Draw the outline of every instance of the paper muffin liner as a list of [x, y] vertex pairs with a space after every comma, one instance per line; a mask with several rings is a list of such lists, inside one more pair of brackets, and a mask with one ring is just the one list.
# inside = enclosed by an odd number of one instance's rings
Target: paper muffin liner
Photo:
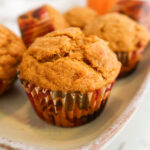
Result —
[[36, 38], [45, 35], [47, 33], [51, 32], [55, 30], [53, 24], [53, 23], [47, 11], [45, 6], [42, 6], [42, 7], [35, 9], [24, 14], [18, 17], [18, 22], [20, 29], [23, 40], [27, 47], [29, 47], [31, 43], [33, 43]]
[[132, 72], [136, 67], [138, 63], [141, 59], [142, 55], [144, 51], [144, 48], [142, 48], [136, 51], [130, 52], [115, 52], [119, 61], [122, 63], [121, 71], [120, 72], [119, 77], [123, 77], [126, 76]]
[[97, 90], [91, 91], [86, 93], [76, 92], [72, 92], [64, 93], [60, 91], [52, 91], [48, 89], [44, 89], [37, 86], [33, 84], [22, 79], [21, 80], [22, 84], [27, 94], [29, 99], [38, 115], [44, 120], [49, 123], [58, 126], [66, 127], [70, 127], [79, 126], [91, 121], [97, 117], [103, 110], [105, 107], [105, 105], [110, 94], [110, 92], [114, 83], [109, 84], [102, 88]]
[[0, 95], [4, 94], [4, 93], [10, 89], [16, 78], [12, 78], [14, 79], [7, 79], [3, 80], [5, 79], [0, 79]]
[[142, 24], [150, 30], [150, 18], [149, 20], [150, 16], [150, 1], [146, 0], [119, 0], [117, 4], [114, 7], [112, 11], [116, 11], [127, 15], [138, 22]]

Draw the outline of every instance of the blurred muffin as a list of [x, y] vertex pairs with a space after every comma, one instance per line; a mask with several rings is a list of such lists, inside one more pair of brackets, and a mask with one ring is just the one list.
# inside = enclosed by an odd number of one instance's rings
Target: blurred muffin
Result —
[[23, 40], [27, 47], [38, 37], [45, 35], [45, 34], [53, 31], [58, 29], [62, 29], [68, 27], [68, 25], [63, 16], [55, 9], [48, 5], [44, 5], [39, 8], [32, 10], [18, 17], [18, 22], [22, 36]]
[[69, 127], [74, 126], [78, 126], [90, 121], [94, 119], [102, 111], [104, 107], [111, 90], [113, 84], [116, 78], [119, 73], [121, 64], [117, 59], [116, 55], [111, 51], [107, 45], [107, 43], [95, 36], [85, 37], [81, 30], [77, 28], [66, 28], [68, 29], [58, 30], [48, 34], [43, 37], [39, 38], [30, 46], [28, 50], [25, 54], [23, 58], [22, 62], [20, 66], [20, 73], [19, 77], [32, 104], [39, 116], [44, 120], [52, 124], [59, 126]]
[[74, 27], [78, 27], [82, 29], [83, 29], [86, 24], [90, 22], [96, 17], [99, 15], [95, 12], [97, 11], [95, 11], [90, 8], [86, 7], [75, 7], [71, 9], [64, 14], [64, 16], [66, 20], [70, 25], [70, 26]]
[[143, 52], [149, 40], [149, 36], [148, 32], [145, 28], [126, 16], [118, 13], [110, 13], [98, 18], [97, 18], [91, 22], [85, 27], [84, 32], [87, 35], [92, 35], [90, 34], [96, 35], [101, 38], [109, 42], [109, 45], [111, 49], [115, 52], [119, 60], [122, 64], [121, 73], [120, 71], [120, 76], [124, 76], [130, 72], [135, 68], [137, 64], [140, 60]]
[[150, 1], [148, 0], [122, 0], [118, 1], [116, 5], [115, 5], [111, 11], [114, 11], [122, 13], [127, 15], [138, 22], [143, 25], [150, 31], [150, 20], [149, 22], [150, 14]]
[[25, 50], [25, 47], [21, 39], [18, 37], [8, 29], [2, 25], [0, 25], [0, 95], [1, 95], [10, 88], [13, 83], [14, 79], [15, 80], [17, 72], [17, 68], [21, 60], [23, 54]]

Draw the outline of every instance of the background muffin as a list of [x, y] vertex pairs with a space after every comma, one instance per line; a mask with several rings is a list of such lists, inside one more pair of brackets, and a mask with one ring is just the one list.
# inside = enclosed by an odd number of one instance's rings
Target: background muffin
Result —
[[92, 10], [91, 8], [85, 7], [81, 7], [77, 6], [79, 7], [75, 7], [66, 12], [64, 15], [65, 18], [70, 25], [70, 26], [74, 27], [78, 27], [82, 29], [83, 29], [85, 25], [89, 22], [90, 22], [97, 16], [99, 15], [95, 12], [97, 11]]
[[150, 1], [144, 0], [125, 0], [121, 1], [118, 1], [111, 11], [113, 11], [120, 12], [120, 13], [128, 15], [130, 17], [146, 27], [149, 31], [150, 29], [150, 20], [149, 22], [150, 14]]
[[22, 41], [22, 40], [9, 30], [5, 27], [2, 25], [0, 25], [0, 95], [2, 94], [7, 90], [8, 90], [15, 79], [16, 78], [17, 68], [21, 60], [23, 54], [25, 50], [25, 47]]
[[107, 43], [95, 36], [85, 37], [83, 33], [77, 28], [70, 28], [62, 30], [55, 31], [43, 37], [37, 39], [30, 47], [24, 56], [22, 62], [20, 66], [20, 78], [32, 104], [39, 115], [42, 118], [48, 122], [60, 126], [77, 126], [85, 123], [95, 118], [100, 112], [103, 108], [110, 93], [113, 84], [120, 70], [121, 65], [118, 61], [116, 55], [111, 51], [107, 45]]
[[122, 63], [123, 64], [120, 75], [123, 75], [127, 73], [133, 69], [139, 61], [141, 59], [142, 53], [147, 44], [149, 40], [149, 34], [147, 30], [142, 26], [137, 23], [128, 17], [124, 15], [117, 13], [110, 13], [100, 17], [99, 17], [94, 20], [86, 26], [84, 32], [87, 36], [92, 34], [96, 35], [105, 40], [109, 42], [109, 45], [112, 50], [117, 54], [118, 58]]
[[68, 25], [67, 23], [61, 14], [55, 9], [48, 5], [44, 5], [39, 8], [32, 10], [18, 17], [18, 22], [20, 29], [25, 45], [26, 43], [27, 48], [37, 37], [45, 35], [45, 34], [53, 31], [58, 29], [62, 29], [68, 27]]

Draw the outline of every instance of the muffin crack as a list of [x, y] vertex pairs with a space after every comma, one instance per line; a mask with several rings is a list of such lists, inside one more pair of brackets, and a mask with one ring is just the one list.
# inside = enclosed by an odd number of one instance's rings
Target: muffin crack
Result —
[[104, 81], [105, 79], [106, 81], [106, 77], [104, 76], [102, 71], [97, 69], [97, 67], [94, 67], [89, 60], [84, 57], [83, 60], [83, 62], [87, 65], [91, 67], [89, 68], [91, 68], [95, 71], [101, 73], [101, 75]]
[[62, 58], [68, 57], [69, 55], [69, 53], [65, 53], [60, 55], [54, 54], [46, 58], [43, 59], [45, 60], [38, 60], [33, 54], [29, 54], [30, 56], [40, 63], [42, 63], [53, 62]]
[[71, 91], [75, 90], [76, 91], [81, 91], [83, 92], [101, 88], [102, 86], [114, 81], [118, 73], [120, 68], [120, 64], [117, 59], [114, 53], [110, 49], [105, 41], [102, 40], [95, 36], [91, 36], [87, 37], [77, 28], [69, 28], [62, 30], [58, 30], [46, 35], [46, 36], [39, 38], [32, 44], [24, 56], [22, 62], [20, 66], [20, 71], [21, 75], [25, 80], [30, 81], [37, 85], [56, 91], [56, 90]]
[[32, 58], [33, 56], [33, 60], [34, 59], [39, 63], [49, 63], [47, 62], [51, 63], [60, 59], [66, 58], [67, 57], [72, 60], [76, 60], [77, 61], [82, 62], [92, 69], [97, 73], [101, 73], [101, 78], [102, 76], [103, 80], [106, 80], [106, 77], [104, 76], [102, 71], [97, 69], [97, 67], [94, 67], [89, 60], [84, 57], [82, 58], [84, 59], [79, 60], [75, 58], [71, 58], [69, 54], [70, 53], [65, 53], [65, 54], [62, 58], [62, 56], [59, 57], [58, 55], [54, 55], [53, 58], [50, 58], [46, 60], [37, 60], [35, 56], [34, 55], [30, 55]]

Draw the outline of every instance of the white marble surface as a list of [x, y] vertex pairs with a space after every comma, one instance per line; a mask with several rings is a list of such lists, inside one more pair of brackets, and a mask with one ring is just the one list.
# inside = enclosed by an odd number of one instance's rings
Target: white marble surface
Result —
[[[130, 121], [125, 128], [115, 139], [105, 150], [150, 150], [150, 118], [149, 120], [150, 112], [150, 93], [148, 90], [145, 95], [145, 97], [141, 106], [137, 112], [136, 112], [134, 116]], [[150, 84], [149, 87], [148, 89], [150, 89]]]
[[[142, 105], [131, 121], [129, 122], [127, 126], [112, 142], [105, 150], [150, 150], [150, 117], [149, 119], [150, 113], [150, 93], [148, 90], [142, 103]], [[0, 23], [5, 25], [14, 31], [15, 33], [19, 35], [19, 32], [18, 27], [16, 21], [17, 16], [23, 12], [34, 7], [38, 6], [42, 4], [49, 3], [58, 9], [60, 9], [60, 2], [62, 6], [63, 4], [65, 9], [61, 10], [62, 12], [66, 10], [70, 7], [78, 4], [79, 3], [83, 6], [85, 4], [85, 0], [79, 0], [79, 2], [77, 2], [77, 0], [72, 0], [71, 4], [69, 0], [0, 0]], [[64, 1], [67, 1], [67, 6], [66, 4]], [[3, 149], [0, 148], [0, 150], [5, 150]], [[149, 88], [150, 90], [150, 86], [149, 84]]]

